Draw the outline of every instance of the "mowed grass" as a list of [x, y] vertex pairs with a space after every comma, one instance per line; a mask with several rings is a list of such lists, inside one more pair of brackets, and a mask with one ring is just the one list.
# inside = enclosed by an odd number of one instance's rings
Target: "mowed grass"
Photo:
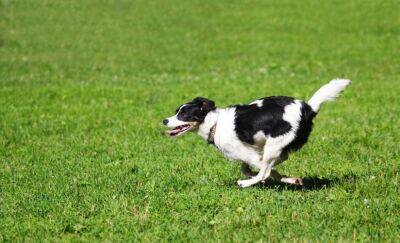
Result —
[[[400, 119], [400, 5], [398, 1], [177, 1], [96, 1], [0, 0], [0, 241], [26, 240], [31, 241], [204, 241], [304, 241], [400, 241], [399, 161]], [[257, 98], [273, 95], [288, 95], [307, 100], [321, 85], [336, 77], [350, 78], [353, 83], [336, 102], [324, 105], [315, 121], [314, 130], [308, 144], [277, 169], [283, 173], [308, 178], [305, 188], [291, 187], [275, 183], [243, 189], [236, 187], [236, 180], [242, 178], [238, 164], [229, 162], [213, 147], [194, 134], [175, 139], [163, 136], [162, 119], [171, 115], [177, 106], [198, 95], [212, 98], [218, 106], [249, 102]]]

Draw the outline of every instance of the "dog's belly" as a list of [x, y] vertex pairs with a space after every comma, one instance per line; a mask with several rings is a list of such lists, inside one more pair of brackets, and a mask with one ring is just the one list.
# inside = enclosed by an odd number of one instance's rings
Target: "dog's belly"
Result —
[[218, 149], [224, 154], [226, 158], [233, 161], [237, 161], [244, 162], [254, 167], [259, 168], [259, 164], [261, 159], [261, 156], [259, 152], [255, 147], [247, 145], [238, 140], [233, 138], [234, 139], [224, 141], [224, 142], [219, 141], [221, 142], [215, 144]]

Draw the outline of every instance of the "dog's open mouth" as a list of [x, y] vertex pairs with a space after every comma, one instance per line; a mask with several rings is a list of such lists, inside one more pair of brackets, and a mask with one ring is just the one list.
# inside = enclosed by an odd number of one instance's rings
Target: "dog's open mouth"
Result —
[[178, 126], [174, 128], [171, 130], [167, 131], [167, 134], [172, 137], [178, 136], [181, 135], [186, 132], [188, 131], [193, 127], [189, 124], [185, 124], [185, 125]]

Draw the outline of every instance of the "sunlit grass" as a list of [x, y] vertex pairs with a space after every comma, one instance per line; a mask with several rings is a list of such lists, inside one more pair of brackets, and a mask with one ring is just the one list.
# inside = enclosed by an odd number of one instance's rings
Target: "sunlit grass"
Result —
[[[71, 240], [192, 241], [208, 240], [219, 241], [296, 240], [399, 241], [400, 217], [399, 184], [400, 92], [399, 77], [400, 23], [398, 2], [392, 1], [234, 1], [22, 1], [0, 0], [0, 241], [31, 240], [67, 241]], [[336, 77], [349, 78], [354, 82], [337, 101], [324, 106], [315, 121], [315, 127], [308, 144], [278, 168], [282, 173], [308, 178], [309, 184], [303, 189], [274, 185], [241, 189], [236, 186], [236, 180], [242, 177], [238, 165], [228, 161], [213, 147], [193, 134], [177, 139], [170, 139], [162, 135], [161, 120], [171, 114], [179, 104], [199, 95], [211, 98], [220, 106], [249, 102], [257, 98], [272, 95], [286, 95], [307, 99], [323, 84]]]

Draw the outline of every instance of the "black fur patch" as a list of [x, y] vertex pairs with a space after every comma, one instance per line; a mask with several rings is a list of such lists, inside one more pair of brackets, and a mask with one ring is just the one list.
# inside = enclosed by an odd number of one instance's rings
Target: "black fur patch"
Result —
[[291, 130], [291, 125], [283, 119], [284, 110], [287, 105], [294, 103], [294, 98], [283, 96], [274, 96], [263, 98], [263, 102], [261, 107], [258, 107], [257, 104], [245, 105], [238, 105], [234, 106], [236, 109], [235, 126], [235, 130], [240, 140], [249, 144], [254, 144], [254, 135], [259, 131], [263, 131], [267, 136], [276, 137], [284, 134]]
[[216, 109], [214, 101], [201, 97], [197, 97], [191, 101], [177, 108], [176, 111], [178, 120], [190, 122], [203, 122], [207, 114], [212, 110]]

